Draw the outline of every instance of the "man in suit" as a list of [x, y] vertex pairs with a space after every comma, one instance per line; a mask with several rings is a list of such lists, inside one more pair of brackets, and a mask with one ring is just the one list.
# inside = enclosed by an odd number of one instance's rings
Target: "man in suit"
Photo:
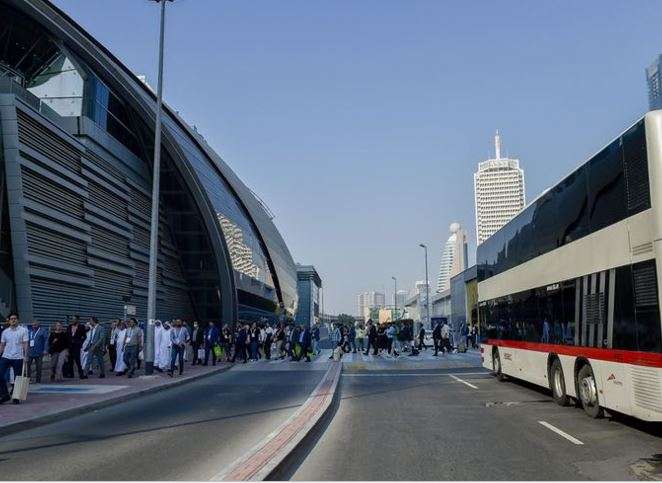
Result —
[[432, 335], [434, 347], [434, 356], [438, 356], [438, 352], [440, 348], [441, 344], [441, 323], [437, 322], [434, 327], [433, 332], [432, 330]]
[[78, 315], [74, 315], [71, 320], [67, 328], [67, 335], [69, 339], [69, 353], [71, 364], [71, 377], [74, 375], [73, 366], [75, 364], [80, 379], [87, 379], [87, 376], [82, 367], [80, 357], [81, 349], [86, 337], [87, 332], [84, 326], [80, 324]]
[[302, 349], [302, 356], [306, 355], [305, 356], [307, 362], [311, 362], [310, 355], [312, 348], [311, 349], [312, 343], [312, 337], [310, 328], [307, 326], [305, 326], [302, 331], [300, 337], [300, 342]]
[[246, 344], [248, 333], [248, 325], [242, 325], [236, 335], [235, 342], [235, 351], [231, 362], [235, 362], [237, 355], [238, 355], [242, 358], [244, 363], [247, 363]]
[[214, 351], [214, 346], [219, 343], [220, 333], [214, 322], [209, 322], [209, 323], [205, 330], [204, 335], [204, 343], [205, 355], [204, 366], [208, 366], [210, 351], [212, 356], [212, 365], [216, 366], [217, 359], [216, 355]]
[[104, 359], [106, 351], [106, 332], [102, 326], [99, 323], [96, 317], [92, 316], [90, 319], [90, 327], [89, 342], [85, 351], [88, 352], [87, 363], [85, 369], [86, 374], [96, 366], [99, 368], [99, 378], [105, 378], [105, 361]]
[[373, 355], [378, 355], [377, 340], [377, 330], [371, 319], [368, 319], [368, 327], [367, 331], [368, 339], [368, 344], [364, 355], [369, 355], [371, 345], [373, 348]]

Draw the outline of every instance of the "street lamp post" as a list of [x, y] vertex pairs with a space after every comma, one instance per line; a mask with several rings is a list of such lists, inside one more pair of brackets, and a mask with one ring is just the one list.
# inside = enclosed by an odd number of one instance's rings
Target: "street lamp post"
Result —
[[161, 137], [161, 121], [163, 78], [164, 36], [166, 1], [174, 0], [152, 0], [160, 4], [160, 26], [157, 100], [155, 126], [153, 166], [153, 176], [150, 243], [148, 295], [147, 320], [144, 357], [145, 361], [145, 374], [153, 374], [155, 348], [154, 347], [154, 323], [156, 308], [156, 292], [158, 249], [159, 205]]
[[430, 326], [430, 322], [429, 299], [429, 289], [428, 266], [428, 259], [427, 246], [422, 243], [418, 245], [424, 249], [425, 257], [425, 270], [426, 292], [426, 310], [428, 326]]
[[394, 283], [394, 306], [395, 308], [394, 313], [394, 317], [398, 317], [397, 295], [397, 278], [394, 276], [390, 277], [393, 279]]

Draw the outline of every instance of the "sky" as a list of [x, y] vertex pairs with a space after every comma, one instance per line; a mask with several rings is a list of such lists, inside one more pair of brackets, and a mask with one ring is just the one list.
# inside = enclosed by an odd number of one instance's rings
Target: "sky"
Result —
[[[469, 231], [471, 261], [475, 258], [473, 175], [478, 162], [493, 156], [493, 135], [499, 129], [505, 154], [519, 159], [525, 174], [527, 200], [531, 200], [616, 137], [648, 109], [644, 70], [662, 50], [662, 10], [658, 1], [560, 1], [326, 0], [177, 0], [167, 5], [164, 99], [198, 129], [245, 183], [265, 201], [275, 216], [274, 220], [297, 262], [315, 265], [324, 283], [324, 312], [356, 314], [356, 295], [363, 290], [385, 290], [391, 302], [395, 275], [399, 289], [412, 289], [415, 281], [426, 278], [421, 242], [429, 246], [429, 277], [435, 287], [442, 248], [451, 222], [458, 221]], [[158, 4], [145, 0], [53, 0], [137, 74], [146, 74], [149, 84], [157, 85]]]

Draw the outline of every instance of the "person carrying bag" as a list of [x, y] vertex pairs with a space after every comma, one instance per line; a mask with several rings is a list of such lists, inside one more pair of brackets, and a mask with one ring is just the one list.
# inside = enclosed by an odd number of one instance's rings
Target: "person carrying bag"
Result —
[[27, 397], [30, 379], [27, 375], [27, 360], [25, 359], [23, 360], [22, 371], [21, 376], [16, 376], [14, 380], [14, 385], [12, 395], [13, 400], [25, 401]]

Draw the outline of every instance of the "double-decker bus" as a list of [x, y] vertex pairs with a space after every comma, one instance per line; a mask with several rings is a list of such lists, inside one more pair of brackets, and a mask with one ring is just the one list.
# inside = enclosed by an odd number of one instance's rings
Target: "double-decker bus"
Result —
[[512, 220], [477, 248], [479, 311], [483, 364], [502, 380], [508, 376], [550, 388], [555, 401], [563, 406], [576, 399], [590, 417], [601, 417], [605, 408], [649, 421], [662, 421], [662, 334], [659, 281], [662, 276], [662, 111], [651, 111], [608, 145], [531, 203]]

